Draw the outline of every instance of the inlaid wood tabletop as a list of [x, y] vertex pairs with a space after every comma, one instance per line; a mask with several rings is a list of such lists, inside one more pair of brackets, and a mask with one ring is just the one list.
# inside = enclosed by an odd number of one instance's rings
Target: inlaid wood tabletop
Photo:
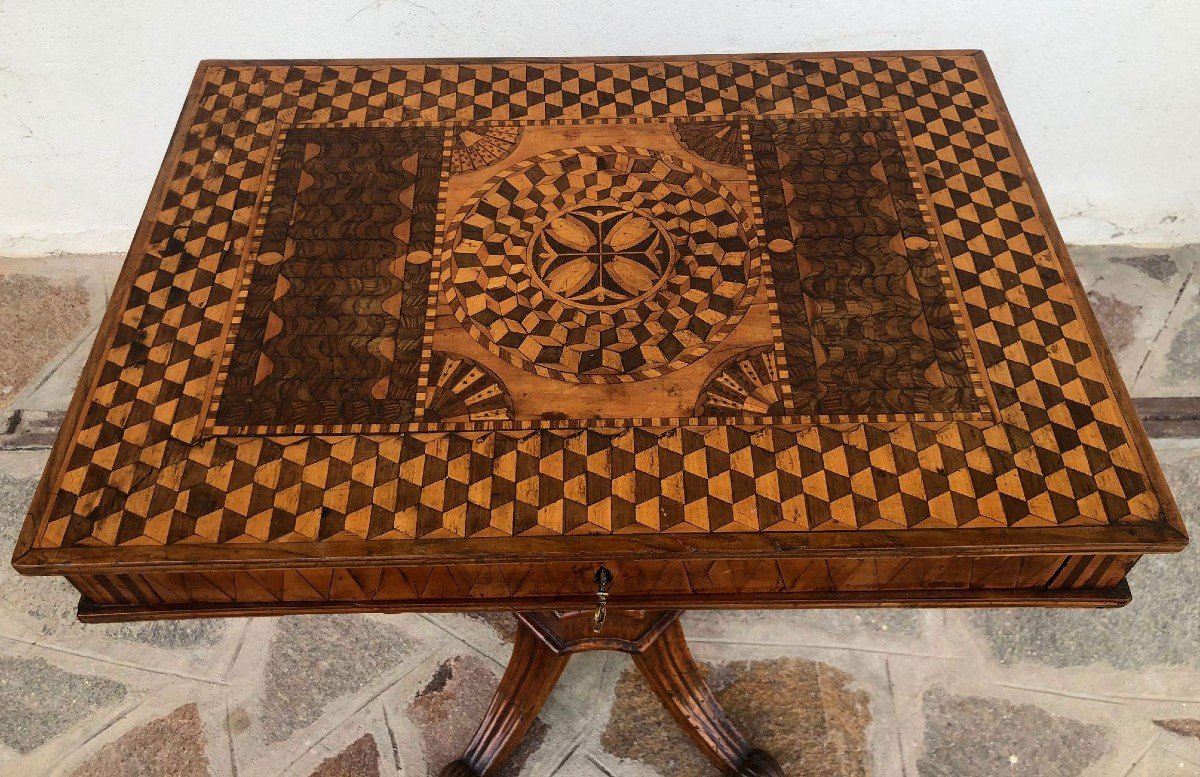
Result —
[[573, 60], [204, 62], [199, 67], [106, 318], [18, 543], [14, 564], [25, 574], [64, 574], [84, 593], [83, 616], [93, 619], [290, 611], [590, 607], [599, 563], [613, 572], [611, 603], [642, 607], [799, 606], [862, 604], [1117, 604], [1128, 598], [1124, 575], [1141, 554], [1182, 549], [1186, 534], [982, 54], [950, 51]]

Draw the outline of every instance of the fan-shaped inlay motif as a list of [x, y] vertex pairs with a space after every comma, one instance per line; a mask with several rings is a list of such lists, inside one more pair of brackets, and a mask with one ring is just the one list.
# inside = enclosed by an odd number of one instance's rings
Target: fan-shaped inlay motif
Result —
[[496, 163], [508, 155], [518, 143], [523, 133], [522, 127], [517, 125], [469, 125], [458, 128], [454, 133], [450, 155], [450, 173], [467, 172]]
[[735, 166], [745, 164], [740, 125], [732, 122], [699, 121], [701, 122], [676, 122], [672, 124], [672, 131], [676, 138], [684, 147], [701, 157], [720, 164]]
[[512, 401], [502, 382], [494, 373], [470, 359], [456, 354], [435, 351], [432, 355], [423, 420], [444, 422], [453, 421], [505, 420], [514, 418]]
[[786, 414], [780, 388], [778, 369], [773, 345], [745, 350], [725, 362], [713, 372], [700, 393], [695, 414], [702, 416], [778, 416]]

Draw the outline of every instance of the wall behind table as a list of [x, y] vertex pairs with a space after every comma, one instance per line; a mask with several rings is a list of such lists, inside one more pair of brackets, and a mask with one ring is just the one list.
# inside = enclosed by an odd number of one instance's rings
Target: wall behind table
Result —
[[1066, 237], [1078, 243], [1200, 243], [1200, 161], [1195, 127], [1200, 108], [1200, 58], [1193, 47], [1200, 38], [1200, 7], [1188, 0], [989, 2], [776, 2], [616, 0], [369, 0], [289, 2], [285, 0], [128, 0], [88, 3], [66, 0], [0, 0], [0, 256], [126, 250], [198, 59], [210, 58], [425, 57], [818, 51], [902, 48], [982, 48], [987, 52]]

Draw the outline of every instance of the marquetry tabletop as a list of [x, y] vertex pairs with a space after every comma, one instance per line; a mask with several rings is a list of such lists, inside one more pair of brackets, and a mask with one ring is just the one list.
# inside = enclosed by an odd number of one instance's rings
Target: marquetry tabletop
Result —
[[83, 592], [86, 617], [345, 609], [549, 608], [591, 603], [598, 563], [613, 571], [612, 602], [643, 606], [1022, 603], [1113, 604], [1127, 599], [1123, 576], [1141, 553], [1181, 549], [1187, 536], [981, 53], [956, 51], [583, 60], [202, 62], [94, 349], [18, 543], [15, 563], [23, 573], [67, 575]]

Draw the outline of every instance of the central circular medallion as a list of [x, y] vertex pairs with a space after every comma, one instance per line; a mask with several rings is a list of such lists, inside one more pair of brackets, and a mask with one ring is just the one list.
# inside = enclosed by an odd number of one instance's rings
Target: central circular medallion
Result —
[[531, 246], [529, 259], [533, 277], [548, 293], [572, 304], [599, 309], [609, 309], [635, 303], [654, 291], [665, 278], [673, 257], [672, 246], [664, 228], [652, 216], [622, 205], [596, 203], [581, 206], [558, 213], [537, 230]]
[[754, 298], [760, 262], [754, 228], [740, 201], [716, 179], [676, 157], [654, 149], [619, 146], [579, 146], [533, 156], [496, 175], [462, 205], [446, 232], [442, 285], [449, 307], [473, 339], [508, 362], [541, 376], [577, 383], [619, 383], [656, 377], [689, 364], [708, 352], [738, 325]]

